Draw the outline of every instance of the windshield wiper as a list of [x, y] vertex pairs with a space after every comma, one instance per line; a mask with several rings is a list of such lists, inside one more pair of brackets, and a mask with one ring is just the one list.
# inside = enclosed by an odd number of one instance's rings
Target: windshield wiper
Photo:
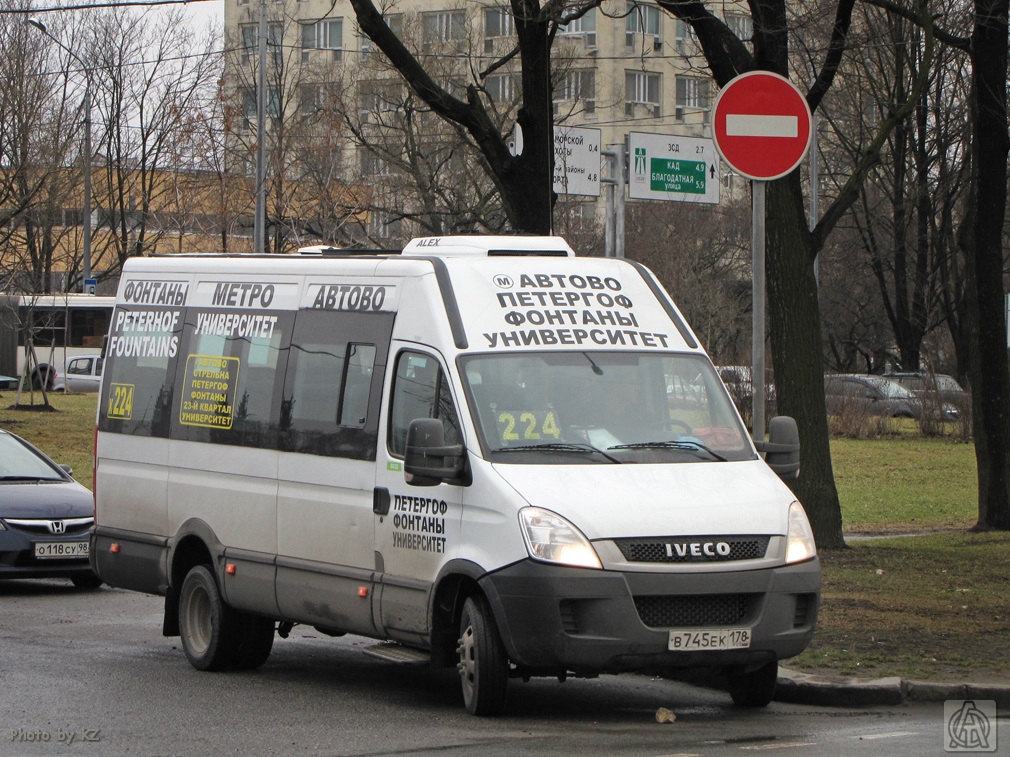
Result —
[[4, 475], [0, 477], [0, 481], [38, 482], [42, 481], [61, 480], [41, 476], [19, 475]]
[[716, 460], [723, 462], [727, 462], [728, 460], [702, 443], [696, 441], [682, 440], [680, 441], [666, 441], [648, 442], [619, 445], [608, 447], [609, 450], [642, 449], [675, 449], [696, 452], [702, 451], [706, 453]]
[[538, 451], [552, 451], [573, 452], [596, 453], [615, 463], [620, 464], [623, 462], [604, 451], [589, 444], [558, 442], [556, 443], [545, 443], [497, 448], [493, 452]]

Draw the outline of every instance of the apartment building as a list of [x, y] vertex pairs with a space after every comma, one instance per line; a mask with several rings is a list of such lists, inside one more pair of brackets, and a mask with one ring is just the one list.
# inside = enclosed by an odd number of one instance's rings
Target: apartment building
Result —
[[[382, 183], [392, 181], [394, 195], [402, 199], [406, 191], [395, 153], [409, 147], [411, 139], [389, 128], [397, 115], [413, 109], [417, 124], [425, 118], [396, 73], [385, 67], [373, 43], [359, 31], [349, 0], [267, 0], [268, 133], [284, 119], [311, 121], [317, 130], [312, 140], [316, 146], [331, 140], [329, 157], [351, 181], [372, 183], [376, 197], [383, 195]], [[599, 128], [603, 147], [624, 142], [629, 131], [684, 136], [709, 136], [710, 109], [716, 90], [690, 27], [651, 3], [619, 0], [581, 14], [566, 10], [551, 54], [556, 123]], [[518, 59], [499, 64], [515, 44], [515, 23], [508, 4], [459, 0], [404, 0], [387, 6], [386, 22], [447, 90], [462, 97], [468, 85], [476, 85], [485, 103], [506, 134], [514, 119], [519, 90]], [[234, 133], [255, 142], [257, 48], [260, 7], [258, 0], [226, 0], [225, 32], [234, 52], [226, 68], [224, 91], [240, 111]], [[751, 37], [751, 21], [743, 2], [727, 2], [717, 11], [744, 41]], [[429, 118], [419, 132], [433, 149], [448, 130], [436, 128]], [[437, 162], [443, 169], [450, 164], [465, 174], [470, 168], [458, 157]], [[374, 149], [368, 142], [390, 141], [393, 132], [391, 148]], [[373, 219], [371, 234], [383, 224]], [[289, 123], [288, 132], [299, 131]]]

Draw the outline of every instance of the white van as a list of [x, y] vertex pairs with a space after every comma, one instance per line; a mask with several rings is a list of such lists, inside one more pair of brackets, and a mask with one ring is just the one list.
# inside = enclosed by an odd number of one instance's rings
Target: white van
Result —
[[[108, 585], [166, 596], [164, 634], [181, 636], [186, 655], [197, 669], [257, 668], [294, 623], [384, 640], [377, 653], [423, 657], [436, 667], [458, 666], [466, 707], [476, 715], [502, 712], [510, 678], [706, 668], [723, 675], [737, 704], [762, 706], [772, 699], [779, 660], [800, 653], [811, 639], [817, 616], [821, 572], [809, 524], [796, 498], [758, 454], [708, 356], [652, 273], [625, 259], [577, 258], [563, 239], [552, 237], [437, 237], [412, 240], [400, 255], [182, 256], [130, 259], [125, 265], [107, 345], [96, 444], [96, 524], [91, 543], [92, 566]], [[778, 418], [767, 458], [792, 475], [799, 466], [794, 422]]]

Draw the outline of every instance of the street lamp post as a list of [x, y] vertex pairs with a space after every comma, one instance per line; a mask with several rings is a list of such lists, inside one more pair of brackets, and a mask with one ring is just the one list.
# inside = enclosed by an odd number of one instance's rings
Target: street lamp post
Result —
[[82, 291], [86, 282], [92, 278], [91, 263], [91, 244], [92, 238], [91, 219], [92, 207], [91, 188], [92, 166], [91, 127], [91, 89], [92, 85], [91, 72], [77, 54], [49, 32], [44, 23], [36, 19], [28, 19], [28, 23], [38, 29], [67, 53], [80, 65], [85, 77], [86, 82], [83, 105], [85, 133], [85, 140], [84, 151], [85, 156], [84, 175], [83, 228]]

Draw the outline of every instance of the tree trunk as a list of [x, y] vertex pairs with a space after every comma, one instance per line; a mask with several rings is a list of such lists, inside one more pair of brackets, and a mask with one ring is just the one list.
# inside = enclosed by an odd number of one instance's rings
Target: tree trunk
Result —
[[1003, 284], [1003, 257], [1002, 232], [1006, 207], [1007, 157], [1010, 150], [1007, 129], [1008, 0], [975, 0], [975, 23], [972, 36], [972, 97], [974, 172], [972, 214], [966, 247], [972, 341], [969, 359], [969, 380], [972, 391], [973, 417], [978, 475], [979, 518], [975, 528], [1010, 530], [1010, 368], [1008, 362]]
[[811, 237], [806, 228], [799, 171], [769, 184], [766, 197], [768, 222], [766, 230], [768, 309], [772, 353], [774, 357], [776, 395], [779, 413], [795, 418], [800, 432], [801, 454], [801, 473], [792, 487], [808, 514], [818, 546], [824, 548], [844, 548], [840, 507], [832, 470], [823, 382], [817, 289], [812, 262]]

